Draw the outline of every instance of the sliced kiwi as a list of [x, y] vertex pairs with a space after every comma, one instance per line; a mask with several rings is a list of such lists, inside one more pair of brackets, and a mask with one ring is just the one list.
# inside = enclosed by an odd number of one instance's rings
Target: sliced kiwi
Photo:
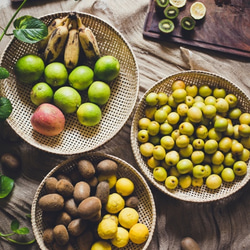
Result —
[[184, 29], [189, 31], [194, 29], [194, 28], [196, 24], [195, 20], [191, 17], [189, 16], [185, 16], [187, 17], [183, 17], [181, 21], [181, 27]]
[[169, 4], [169, 0], [155, 0], [155, 6], [159, 8], [164, 8]]
[[165, 33], [169, 33], [173, 31], [175, 27], [175, 26], [172, 20], [168, 19], [163, 19], [159, 22], [158, 26], [161, 32]]
[[171, 6], [169, 6], [164, 9], [164, 14], [166, 18], [171, 19], [175, 19], [178, 15], [179, 13], [179, 9], [177, 7]]

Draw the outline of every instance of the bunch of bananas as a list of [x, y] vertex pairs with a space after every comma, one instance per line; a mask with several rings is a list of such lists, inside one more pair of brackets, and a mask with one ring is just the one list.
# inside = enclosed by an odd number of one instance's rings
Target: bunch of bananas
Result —
[[83, 23], [81, 17], [75, 13], [71, 13], [64, 17], [54, 19], [48, 26], [48, 33], [47, 37], [42, 40], [38, 43], [38, 47], [39, 51], [44, 53], [44, 58], [46, 63], [50, 63], [54, 61], [58, 58], [60, 54], [64, 52], [64, 62], [65, 66], [69, 69], [73, 69], [77, 66], [80, 54], [80, 46], [81, 46], [85, 55], [86, 59], [90, 62], [94, 62], [100, 57], [100, 53], [98, 45], [95, 36], [90, 28], [86, 27]]

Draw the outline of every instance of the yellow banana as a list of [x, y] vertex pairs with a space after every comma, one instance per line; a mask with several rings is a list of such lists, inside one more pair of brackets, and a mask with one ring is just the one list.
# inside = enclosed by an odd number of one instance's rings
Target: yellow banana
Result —
[[100, 56], [100, 53], [98, 45], [95, 37], [91, 29], [84, 26], [80, 17], [78, 15], [77, 20], [78, 27], [79, 33], [79, 39], [87, 60], [92, 61], [92, 62], [97, 60]]
[[68, 39], [65, 47], [64, 56], [64, 60], [65, 66], [69, 69], [73, 69], [77, 65], [79, 58], [80, 49], [79, 38], [79, 33], [77, 27], [77, 23], [76, 18], [73, 18], [71, 22], [71, 28], [69, 31]]
[[67, 19], [64, 24], [65, 25], [59, 26], [53, 31], [51, 35], [44, 53], [45, 62], [48, 63], [55, 61], [58, 57], [64, 48], [65, 44], [67, 40], [69, 31], [68, 29], [69, 21], [70, 21], [68, 17]]
[[43, 39], [37, 43], [38, 49], [39, 52], [45, 51], [44, 50], [46, 47], [50, 37], [53, 31], [59, 26], [63, 25], [66, 20], [68, 17], [67, 15], [66, 17], [53, 19], [51, 22], [48, 26], [48, 35]]

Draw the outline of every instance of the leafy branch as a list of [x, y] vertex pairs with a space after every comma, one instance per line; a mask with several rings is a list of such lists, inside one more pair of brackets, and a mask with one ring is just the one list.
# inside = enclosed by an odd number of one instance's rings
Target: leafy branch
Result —
[[[9, 21], [7, 25], [3, 30], [2, 34], [0, 36], [0, 42], [5, 35], [10, 35], [7, 32], [10, 26], [14, 21], [14, 26], [15, 28], [13, 31], [13, 35], [19, 40], [26, 43], [35, 43], [41, 40], [47, 36], [48, 34], [48, 29], [46, 25], [40, 20], [31, 16], [27, 15], [21, 17], [16, 19], [15, 22], [14, 20], [15, 18], [24, 5], [28, 0], [24, 0], [20, 6], [18, 8], [12, 17]], [[12, 108], [11, 104], [8, 99], [4, 97], [0, 97], [1, 98], [0, 103], [0, 121], [2, 121], [8, 118], [12, 110]], [[9, 73], [8, 70], [3, 67], [0, 66], [0, 79], [5, 79], [9, 77]]]
[[[29, 234], [30, 230], [26, 227], [21, 227], [20, 229], [20, 224], [17, 220], [13, 220], [11, 224], [11, 233], [4, 233], [0, 232], [0, 238], [1, 238], [9, 242], [20, 245], [26, 245], [33, 244], [35, 241], [35, 239], [33, 239], [29, 241], [19, 241], [12, 238], [11, 237], [11, 236], [18, 235], [25, 235]], [[14, 187], [14, 180], [4, 175], [0, 175], [0, 199], [2, 199], [6, 197], [10, 194]], [[30, 219], [30, 215], [26, 215], [26, 217]]]
[[10, 237], [14, 235], [26, 235], [30, 232], [28, 228], [26, 227], [21, 227], [20, 229], [20, 224], [17, 220], [13, 220], [11, 224], [11, 233], [5, 234], [0, 232], [0, 237], [10, 242], [20, 245], [29, 245], [34, 243], [35, 241], [35, 239], [33, 239], [29, 241], [24, 242], [22, 241], [15, 240], [11, 238]]
[[[3, 30], [2, 34], [0, 36], [0, 42], [5, 35], [13, 35], [19, 40], [23, 42], [30, 43], [35, 43], [41, 40], [45, 37], [47, 36], [48, 32], [47, 26], [40, 20], [34, 17], [28, 15], [22, 16], [14, 21], [15, 17], [16, 17], [19, 12], [22, 9], [23, 5], [29, 0], [24, 0], [20, 6], [18, 8], [6, 26]], [[14, 22], [14, 29], [12, 34], [7, 34], [7, 32], [10, 26], [13, 22]]]
[[5, 34], [6, 34], [9, 27], [13, 21], [14, 19], [22, 8], [23, 6], [27, 1], [28, 0], [24, 0], [20, 6], [18, 8], [12, 17], [3, 31], [0, 37], [0, 41], [1, 41]]

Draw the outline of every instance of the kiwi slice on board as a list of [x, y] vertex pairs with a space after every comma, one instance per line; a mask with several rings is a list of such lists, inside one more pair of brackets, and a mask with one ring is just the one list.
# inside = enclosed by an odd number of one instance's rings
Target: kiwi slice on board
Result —
[[171, 19], [175, 19], [178, 15], [179, 13], [179, 9], [177, 7], [171, 6], [169, 6], [164, 9], [164, 14], [166, 18]]
[[169, 0], [155, 0], [155, 6], [159, 8], [164, 8], [169, 4]]
[[172, 20], [168, 19], [163, 19], [159, 22], [158, 26], [160, 31], [164, 33], [170, 33], [174, 30], [175, 26]]
[[186, 16], [182, 18], [181, 21], [181, 27], [186, 30], [189, 30], [187, 31], [193, 30], [196, 24], [195, 20], [191, 17], [190, 16]]

